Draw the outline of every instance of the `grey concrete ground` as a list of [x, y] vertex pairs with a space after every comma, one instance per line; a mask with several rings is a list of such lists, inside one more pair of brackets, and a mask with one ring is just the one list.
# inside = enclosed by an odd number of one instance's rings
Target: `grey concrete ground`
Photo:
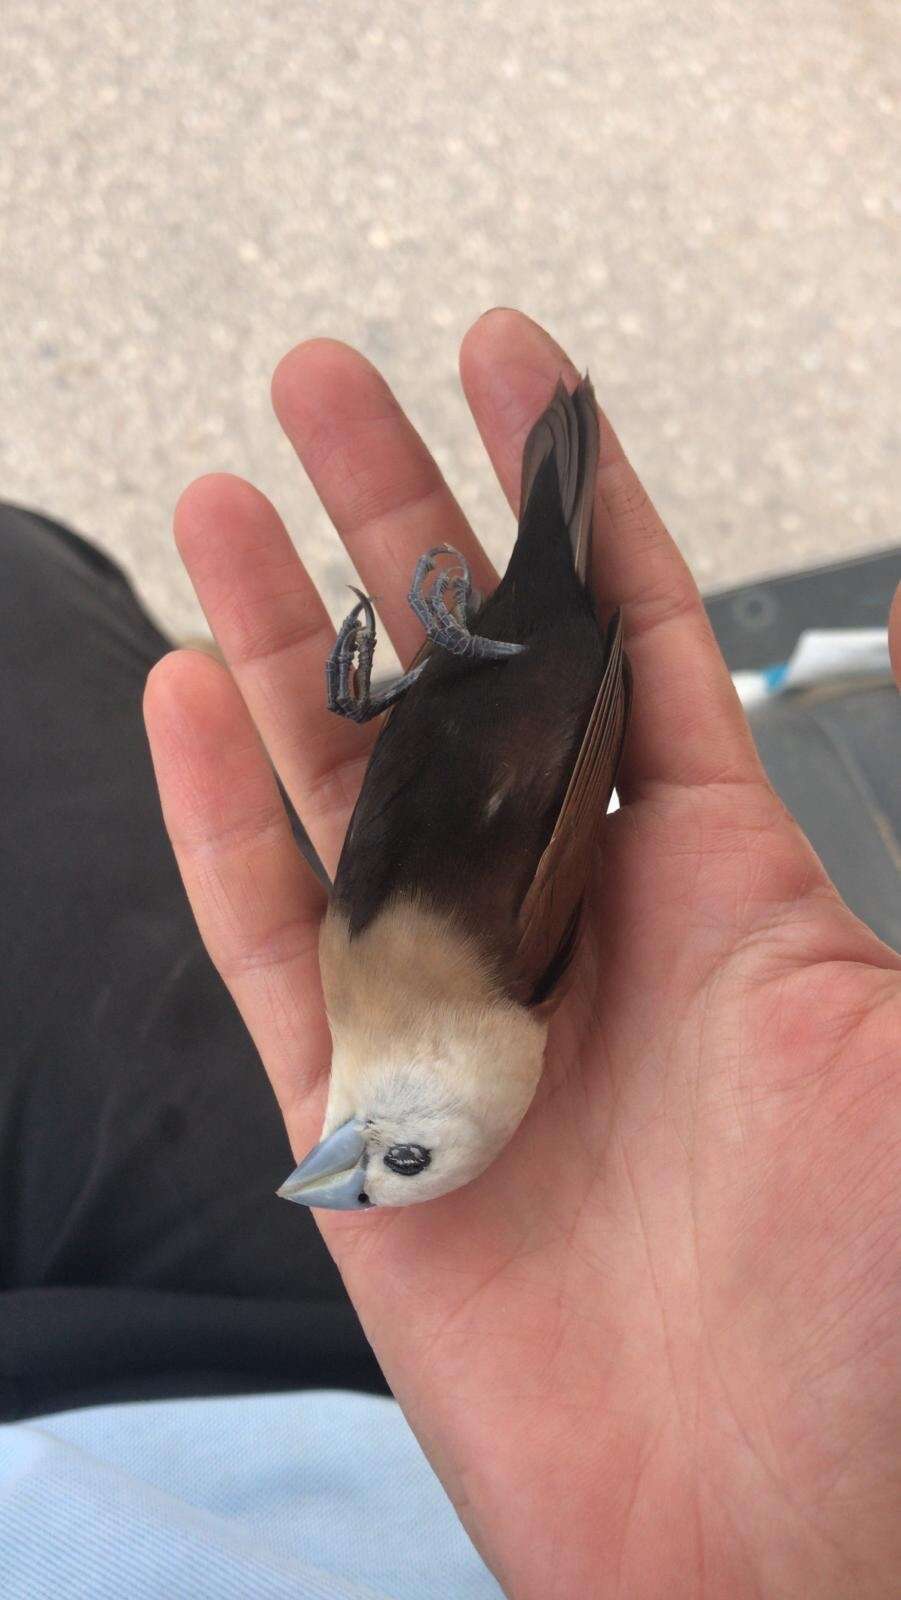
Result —
[[418, 0], [254, 0], [8, 0], [4, 9], [0, 147], [2, 318], [0, 326], [0, 494], [47, 509], [94, 536], [127, 565], [156, 614], [177, 632], [197, 628], [197, 614], [169, 540], [170, 511], [182, 485], [202, 471], [222, 467], [250, 476], [276, 500], [336, 610], [349, 572], [268, 408], [268, 376], [280, 353], [300, 338], [325, 331], [355, 342], [384, 368], [496, 556], [512, 533], [457, 388], [456, 347], [468, 323], [490, 303], [518, 304], [551, 326], [593, 377], [647, 484], [706, 587], [880, 546], [899, 537], [898, 49], [901, 20], [895, 0], [617, 0], [444, 0], [429, 7]]

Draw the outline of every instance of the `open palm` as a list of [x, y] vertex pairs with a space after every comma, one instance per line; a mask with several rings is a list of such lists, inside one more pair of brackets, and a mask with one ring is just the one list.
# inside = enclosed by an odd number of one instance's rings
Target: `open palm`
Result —
[[[623, 808], [607, 822], [573, 987], [552, 1024], [545, 1075], [533, 1108], [508, 1149], [476, 1184], [436, 1202], [396, 1212], [321, 1215], [323, 1231], [391, 1385], [485, 1559], [513, 1598], [889, 1595], [899, 1563], [898, 1376], [890, 1351], [896, 1329], [897, 1071], [901, 1045], [901, 962], [851, 915], [767, 783], [689, 574], [603, 419], [596, 531], [596, 588], [603, 606], [623, 605], [636, 702], [621, 784]], [[323, 894], [297, 852], [265, 751], [331, 870], [374, 736], [325, 712], [322, 669], [333, 635], [325, 611], [272, 506], [246, 482], [220, 475], [194, 483], [180, 502], [175, 523], [179, 547], [231, 673], [204, 655], [177, 651], [153, 669], [145, 709], [167, 823], [202, 934], [256, 1041], [299, 1159], [319, 1134], [329, 1054], [315, 951]], [[444, 540], [467, 552], [481, 588], [492, 576], [437, 469], [375, 370], [345, 346], [318, 340], [288, 355], [274, 378], [275, 407], [404, 660], [421, 640], [404, 598], [417, 555]], [[523, 438], [568, 362], [546, 334], [517, 313], [493, 312], [470, 331], [461, 356], [464, 388], [504, 489], [515, 503]]]

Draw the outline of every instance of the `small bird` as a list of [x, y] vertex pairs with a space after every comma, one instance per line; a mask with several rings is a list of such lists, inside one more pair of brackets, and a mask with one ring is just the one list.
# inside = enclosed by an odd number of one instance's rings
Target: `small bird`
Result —
[[408, 601], [427, 629], [424, 646], [408, 672], [381, 692], [370, 688], [376, 624], [370, 599], [362, 593], [339, 633], [326, 670], [328, 707], [359, 722], [387, 711], [347, 832], [321, 933], [321, 976], [334, 1047], [322, 1139], [277, 1192], [298, 1204], [336, 1209], [405, 1205], [438, 1197], [476, 1178], [508, 1142], [528, 1108], [540, 1078], [550, 1012], [561, 994], [577, 940], [581, 904], [625, 737], [632, 688], [619, 611], [602, 628], [590, 592], [592, 515], [599, 446], [597, 408], [587, 374], [571, 395], [561, 381], [524, 445], [519, 530], [505, 576], [487, 600], [472, 592], [466, 559], [447, 545], [426, 551], [416, 567]]

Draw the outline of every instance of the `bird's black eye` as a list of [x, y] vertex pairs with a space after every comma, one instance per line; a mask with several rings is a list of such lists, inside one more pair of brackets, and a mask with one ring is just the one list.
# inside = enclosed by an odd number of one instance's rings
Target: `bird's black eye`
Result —
[[385, 1165], [395, 1173], [407, 1176], [416, 1175], [429, 1165], [431, 1160], [431, 1153], [429, 1149], [417, 1144], [399, 1144], [389, 1148], [384, 1157]]

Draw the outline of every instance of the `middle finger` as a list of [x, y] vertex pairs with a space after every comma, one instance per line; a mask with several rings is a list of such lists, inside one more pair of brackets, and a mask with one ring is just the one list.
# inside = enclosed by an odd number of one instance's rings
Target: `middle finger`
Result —
[[402, 662], [407, 663], [422, 643], [422, 628], [407, 604], [407, 596], [415, 563], [426, 549], [445, 542], [457, 548], [469, 563], [475, 588], [488, 592], [497, 578], [432, 457], [379, 373], [363, 356], [340, 342], [319, 338], [296, 347], [280, 364], [273, 379], [273, 402], [280, 421], [342, 539], [365, 587], [370, 591]]

